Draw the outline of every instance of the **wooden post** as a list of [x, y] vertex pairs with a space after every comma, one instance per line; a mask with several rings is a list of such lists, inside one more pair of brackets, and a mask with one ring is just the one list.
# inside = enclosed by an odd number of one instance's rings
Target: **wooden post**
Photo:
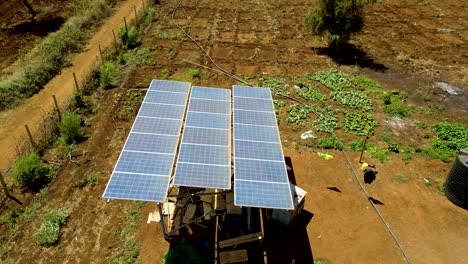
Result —
[[138, 26], [139, 22], [137, 12], [135, 5], [133, 6], [135, 17], [135, 26]]
[[114, 40], [114, 46], [117, 53], [118, 50], [118, 45], [117, 40], [114, 29], [112, 29], [112, 32]]
[[79, 94], [80, 92], [80, 91], [78, 83], [76, 76], [76, 75], [73, 71], [73, 76], [75, 85], [75, 89], [76, 89]]
[[36, 146], [33, 140], [33, 138], [28, 126], [29, 125], [25, 125], [25, 128], [29, 138], [31, 144], [33, 149], [36, 150]]
[[142, 0], [142, 7], [144, 12], [146, 13], [145, 0]]
[[60, 109], [57, 102], [56, 97], [55, 95], [52, 95], [56, 109], [57, 113], [58, 113], [59, 121], [63, 120], [62, 119]]
[[102, 50], [101, 45], [98, 45], [100, 57], [102, 64], [104, 61], [103, 54]]
[[15, 197], [10, 194], [8, 190], [2, 174], [0, 171], [0, 180], [2, 187], [4, 190], [6, 197], [14, 201], [20, 205], [24, 204], [23, 203]]
[[125, 16], [123, 19], [124, 20], [124, 24], [126, 32], [128, 32], [128, 28], [126, 18]]
[[368, 135], [367, 135], [364, 141], [361, 152], [359, 162], [360, 164], [362, 161], [362, 159], [363, 153], [365, 149], [366, 143], [368, 139]]
[[5, 194], [8, 197], [10, 197], [10, 194], [8, 190], [2, 174], [0, 171], [0, 181]]

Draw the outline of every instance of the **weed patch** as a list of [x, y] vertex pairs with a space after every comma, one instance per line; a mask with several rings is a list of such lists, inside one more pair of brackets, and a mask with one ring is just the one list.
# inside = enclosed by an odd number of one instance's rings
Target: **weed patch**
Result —
[[334, 149], [341, 150], [345, 147], [344, 146], [343, 142], [338, 139], [335, 135], [331, 135], [333, 136], [323, 138], [319, 138], [315, 140], [315, 145], [317, 148], [328, 149]]
[[60, 230], [61, 226], [65, 223], [69, 216], [69, 212], [65, 209], [61, 208], [55, 208], [50, 211], [46, 216], [36, 236], [36, 240], [37, 244], [44, 246], [49, 246], [53, 245], [58, 241], [60, 234]]

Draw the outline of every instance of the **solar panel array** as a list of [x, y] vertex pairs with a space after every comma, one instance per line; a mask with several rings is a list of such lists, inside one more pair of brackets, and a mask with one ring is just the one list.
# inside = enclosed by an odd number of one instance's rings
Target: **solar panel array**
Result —
[[231, 94], [230, 90], [225, 89], [194, 86], [192, 88], [185, 125], [174, 178], [174, 185], [205, 188], [226, 189], [230, 189], [231, 183], [231, 156], [230, 145], [231, 123]]
[[235, 205], [240, 206], [268, 208], [293, 209], [293, 202], [277, 124], [271, 93], [269, 89], [264, 88], [240, 86], [234, 85], [233, 89], [234, 149], [234, 174], [235, 178], [234, 185]]
[[182, 122], [184, 117], [188, 94], [190, 89], [190, 83], [170, 81], [153, 80], [144, 99], [129, 135], [112, 174], [103, 196], [105, 198], [152, 201], [163, 202], [166, 198], [175, 158]]

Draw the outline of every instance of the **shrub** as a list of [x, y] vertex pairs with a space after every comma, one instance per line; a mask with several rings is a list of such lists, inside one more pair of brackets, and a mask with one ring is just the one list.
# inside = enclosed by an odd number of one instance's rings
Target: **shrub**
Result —
[[209, 263], [206, 261], [206, 257], [202, 256], [198, 250], [194, 245], [189, 242], [185, 240], [180, 240], [175, 246], [171, 247], [164, 257], [164, 264], [172, 264], [187, 263], [196, 264]]
[[64, 142], [64, 143], [69, 144], [76, 143], [82, 138], [81, 125], [82, 120], [80, 115], [74, 112], [65, 112], [63, 115], [61, 123], [59, 124], [59, 128], [60, 134]]
[[111, 62], [106, 62], [101, 65], [100, 70], [100, 77], [99, 81], [100, 83], [100, 87], [104, 89], [108, 89], [117, 85], [117, 81], [119, 70], [118, 66], [115, 63]]
[[16, 161], [13, 170], [13, 179], [14, 183], [20, 186], [36, 191], [40, 189], [45, 185], [50, 182], [52, 178], [49, 173], [49, 169], [47, 165], [41, 159], [37, 152], [32, 152], [30, 154], [20, 158]]
[[69, 216], [69, 212], [65, 209], [61, 208], [55, 208], [50, 211], [46, 216], [36, 236], [36, 242], [40, 245], [49, 246], [54, 244], [58, 241], [60, 234], [60, 227], [65, 223]]
[[364, 25], [364, 15], [363, 10], [366, 2], [359, 0], [319, 0], [318, 5], [305, 17], [305, 24], [314, 35], [323, 36], [327, 36], [329, 45], [332, 50], [337, 50], [343, 48], [348, 42], [352, 33], [360, 32]]

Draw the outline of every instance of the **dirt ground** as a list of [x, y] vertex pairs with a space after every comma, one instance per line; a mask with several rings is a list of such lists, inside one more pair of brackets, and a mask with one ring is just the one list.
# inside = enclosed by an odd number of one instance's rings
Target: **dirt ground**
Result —
[[[362, 73], [378, 81], [386, 89], [406, 90], [410, 95], [409, 102], [422, 106], [421, 95], [430, 95], [435, 102], [445, 105], [446, 111], [433, 120], [428, 117], [416, 116], [429, 123], [445, 119], [468, 123], [468, 108], [463, 98], [467, 91], [467, 37], [468, 7], [461, 1], [397, 1], [393, 0], [375, 4], [366, 10], [367, 23], [364, 32], [353, 39], [357, 49], [354, 63], [348, 63], [339, 67], [344, 71]], [[263, 73], [286, 76], [306, 73], [338, 66], [321, 51], [326, 46], [321, 40], [308, 34], [303, 25], [303, 19], [314, 0], [274, 1], [251, 0], [217, 1], [202, 0], [198, 1], [183, 1], [176, 15], [176, 21], [188, 30], [207, 50], [219, 65], [237, 75], [255, 80]], [[67, 263], [107, 263], [117, 243], [115, 233], [124, 221], [123, 212], [131, 202], [113, 200], [108, 204], [101, 196], [132, 122], [115, 121], [111, 115], [121, 107], [116, 100], [125, 90], [115, 89], [99, 95], [101, 105], [86, 132], [91, 137], [79, 146], [78, 164], [69, 161], [49, 189], [47, 205], [66, 205], [72, 212], [58, 246], [45, 249], [37, 246], [29, 239], [40, 223], [37, 219], [22, 228], [8, 254], [12, 263], [32, 262], [55, 263], [60, 259]], [[329, 151], [335, 158], [329, 161], [318, 158], [314, 151], [303, 146], [299, 136], [303, 132], [288, 126], [283, 122], [280, 126], [285, 156], [290, 157], [297, 185], [308, 192], [305, 209], [313, 215], [305, 231], [313, 258], [326, 260], [330, 263], [405, 263], [401, 253], [360, 189], [343, 154], [337, 151]], [[434, 187], [425, 186], [424, 179], [444, 179], [452, 164], [416, 157], [406, 163], [393, 154], [391, 162], [381, 163], [364, 156], [364, 160], [376, 163], [379, 173], [376, 181], [366, 188], [370, 195], [379, 202], [378, 207], [401, 242], [412, 263], [468, 263], [468, 212], [452, 204]], [[183, 60], [206, 64], [208, 59], [174, 27], [170, 18], [174, 1], [161, 1], [160, 17], [148, 30], [142, 44], [155, 52], [151, 61], [134, 72], [122, 88], [146, 88], [151, 79], [191, 80], [193, 84], [228, 88], [237, 82], [220, 75], [202, 71], [202, 77], [190, 79], [187, 75], [189, 68], [196, 68]], [[141, 263], [159, 263], [168, 248], [158, 223], [146, 224], [146, 216], [156, 205], [149, 203], [141, 210], [142, 217], [138, 232]], [[77, 190], [70, 185], [89, 170], [98, 171], [102, 181], [97, 187]], [[460, 88], [463, 93], [459, 96], [451, 96], [437, 90], [432, 84], [437, 80], [442, 80]], [[412, 132], [410, 125], [392, 131], [403, 135], [408, 142], [418, 142], [420, 135]], [[357, 170], [359, 158], [357, 153], [348, 153], [353, 166]], [[408, 181], [400, 183], [394, 181], [393, 175], [403, 174]], [[438, 29], [453, 29], [444, 34]], [[21, 195], [17, 189], [15, 195]]]
[[56, 30], [65, 22], [68, 17], [71, 10], [70, 1], [63, 1], [57, 0], [49, 1], [39, 0], [29, 1], [33, 8], [37, 14], [32, 21], [31, 15], [22, 1], [18, 0], [0, 1], [0, 55], [2, 59], [0, 62], [0, 77], [4, 75], [3, 70], [31, 48], [35, 40], [39, 39]]

